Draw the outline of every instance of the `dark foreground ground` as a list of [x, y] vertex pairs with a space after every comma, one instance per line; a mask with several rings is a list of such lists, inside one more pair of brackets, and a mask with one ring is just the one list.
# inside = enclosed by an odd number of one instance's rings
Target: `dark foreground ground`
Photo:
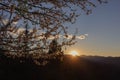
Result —
[[76, 57], [68, 56], [64, 56], [64, 61], [61, 63], [52, 63], [46, 66], [42, 67], [29, 64], [14, 64], [4, 63], [4, 59], [0, 59], [0, 80], [120, 80], [120, 58], [104, 57], [98, 57], [86, 56]]

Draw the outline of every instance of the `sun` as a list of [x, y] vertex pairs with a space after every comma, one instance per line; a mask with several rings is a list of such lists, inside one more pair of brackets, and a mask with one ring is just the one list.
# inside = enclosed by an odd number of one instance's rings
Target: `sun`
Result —
[[79, 53], [76, 51], [72, 51], [69, 53], [73, 56], [79, 56]]

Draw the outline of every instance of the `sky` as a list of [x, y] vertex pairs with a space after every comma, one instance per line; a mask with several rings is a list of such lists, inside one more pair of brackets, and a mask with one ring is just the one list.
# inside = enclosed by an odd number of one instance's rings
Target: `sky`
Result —
[[64, 52], [66, 53], [70, 53], [72, 51], [76, 51], [81, 55], [88, 55], [109, 56], [120, 56], [120, 4], [119, 6], [120, 0], [108, 0], [108, 2], [107, 4], [97, 5], [97, 7], [93, 9], [92, 14], [88, 15], [84, 14], [84, 13], [79, 17], [78, 17], [76, 22], [73, 24], [68, 24], [69, 27], [68, 30], [70, 34], [69, 37], [71, 37], [71, 34], [75, 33], [76, 28], [78, 30], [77, 37], [77, 43], [75, 45], [68, 47], [68, 49]]
[[73, 50], [76, 50], [81, 55], [87, 55], [108, 56], [120, 56], [120, 4], [119, 6], [120, 0], [108, 0], [108, 2], [107, 4], [97, 5], [97, 7], [93, 9], [92, 14], [88, 15], [83, 14], [79, 17], [77, 19], [76, 23], [71, 25], [69, 25], [69, 32], [75, 32], [76, 27], [78, 29], [78, 33], [77, 35], [87, 34], [86, 38], [82, 40], [81, 39], [77, 39], [77, 43], [71, 47], [68, 47], [67, 51], [66, 49], [66, 53], [68, 53]]

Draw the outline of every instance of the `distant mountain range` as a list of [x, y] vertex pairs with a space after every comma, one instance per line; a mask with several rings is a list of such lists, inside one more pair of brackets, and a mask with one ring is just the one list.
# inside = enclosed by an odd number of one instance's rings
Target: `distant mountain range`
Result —
[[120, 66], [120, 57], [110, 57], [96, 56], [86, 56], [82, 55], [84, 56], [80, 56], [80, 58], [84, 58], [84, 59], [92, 61], [97, 63], [110, 64], [116, 66], [114, 65], [119, 66]]
[[[55, 62], [49, 64], [45, 66], [40, 66], [24, 64], [8, 64], [4, 64], [4, 61], [0, 61], [1, 62], [0, 65], [0, 80], [120, 80], [120, 57], [110, 57], [92, 56], [75, 56], [65, 55], [64, 58], [63, 62], [59, 63]], [[1, 58], [0, 60], [2, 60]]]

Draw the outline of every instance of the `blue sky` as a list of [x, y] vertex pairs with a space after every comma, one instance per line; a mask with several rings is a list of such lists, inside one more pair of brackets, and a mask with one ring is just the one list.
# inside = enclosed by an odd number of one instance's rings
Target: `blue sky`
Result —
[[107, 4], [97, 5], [97, 7], [93, 9], [93, 10], [92, 14], [88, 15], [82, 14], [77, 20], [75, 24], [69, 26], [69, 32], [75, 32], [75, 28], [77, 28], [79, 32], [78, 31], [78, 35], [83, 34], [88, 34], [88, 37], [84, 40], [77, 40], [78, 42], [74, 46], [70, 47], [69, 47], [67, 52], [71, 50], [77, 50], [80, 54], [81, 55], [92, 55], [109, 56], [120, 56], [120, 4], [119, 6], [120, 0], [108, 0], [108, 2]]

